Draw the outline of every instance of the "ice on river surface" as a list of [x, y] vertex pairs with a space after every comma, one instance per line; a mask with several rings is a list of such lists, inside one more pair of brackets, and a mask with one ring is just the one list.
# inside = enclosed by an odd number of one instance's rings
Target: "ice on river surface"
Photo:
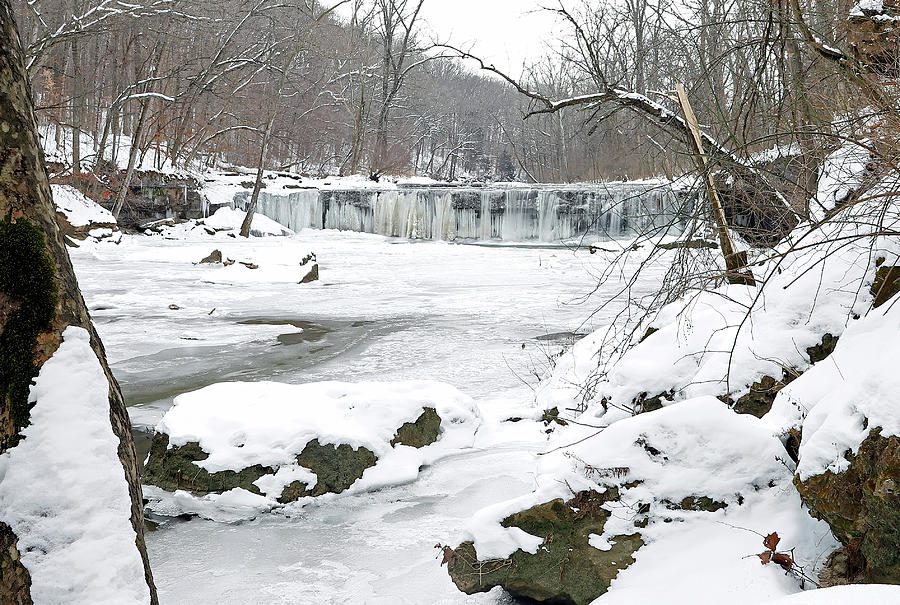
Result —
[[[532, 414], [534, 375], [545, 370], [548, 355], [558, 353], [568, 334], [587, 331], [611, 318], [613, 307], [588, 319], [601, 298], [585, 298], [613, 254], [557, 249], [477, 247], [440, 242], [412, 242], [371, 235], [306, 229], [293, 238], [211, 239], [200, 236], [180, 242], [142, 236], [126, 237], [120, 246], [96, 245], [71, 250], [79, 280], [115, 372], [125, 391], [136, 427], [155, 426], [175, 395], [223, 380], [275, 380], [286, 382], [393, 380], [437, 380], [451, 384], [475, 399], [485, 416], [473, 449], [424, 469], [415, 483], [380, 491], [326, 499], [291, 518], [278, 513], [234, 526], [198, 520], [168, 523], [146, 537], [162, 603], [496, 603], [505, 598], [498, 592], [470, 598], [457, 591], [436, 558], [435, 543], [457, 540], [465, 519], [484, 506], [530, 492], [534, 486], [534, 459], [544, 442], [542, 422], [500, 423], [505, 418]], [[194, 264], [218, 247], [229, 258], [254, 261], [259, 269]], [[302, 287], [300, 260], [312, 250], [318, 254], [323, 280]], [[661, 274], [662, 268], [648, 271], [640, 288], [649, 291]]]

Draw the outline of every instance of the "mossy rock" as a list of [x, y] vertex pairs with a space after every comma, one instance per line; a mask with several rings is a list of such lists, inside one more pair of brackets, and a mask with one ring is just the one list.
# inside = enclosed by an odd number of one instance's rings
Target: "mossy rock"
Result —
[[[341, 493], [345, 491], [357, 480], [361, 477], [366, 469], [375, 465], [377, 458], [372, 451], [364, 447], [355, 449], [345, 443], [337, 446], [327, 444], [322, 446], [317, 439], [308, 443], [297, 458], [297, 462], [302, 466], [311, 470], [317, 477], [317, 484], [313, 489], [302, 495], [317, 496], [327, 493]], [[295, 487], [291, 492], [300, 493], [296, 484], [291, 484]], [[282, 498], [286, 497], [283, 492]]]
[[882, 437], [880, 427], [872, 430], [862, 443], [856, 456], [849, 452], [845, 456], [850, 463], [848, 470], [836, 474], [830, 471], [811, 477], [806, 481], [800, 481], [799, 476], [794, 481], [803, 501], [809, 508], [812, 515], [827, 522], [837, 538], [854, 559], [848, 567], [866, 582], [900, 584], [900, 437]]
[[749, 392], [738, 399], [733, 405], [734, 411], [740, 414], [748, 414], [761, 418], [770, 411], [778, 392], [791, 380], [779, 380], [769, 376], [764, 376], [761, 380], [753, 384], [750, 388]]
[[543, 602], [571, 605], [586, 605], [605, 593], [620, 571], [634, 563], [634, 554], [644, 543], [640, 534], [621, 535], [609, 540], [613, 547], [605, 552], [589, 545], [590, 534], [602, 534], [610, 513], [601, 506], [619, 497], [618, 489], [610, 488], [602, 493], [591, 491], [582, 492], [568, 502], [558, 499], [512, 515], [503, 521], [504, 527], [517, 527], [544, 540], [535, 555], [519, 550], [506, 559], [479, 560], [472, 542], [467, 542], [454, 549], [444, 549], [444, 560], [454, 584], [466, 594], [485, 593], [498, 585], [515, 596]]
[[434, 408], [425, 408], [423, 412], [415, 422], [409, 422], [404, 424], [399, 428], [391, 442], [391, 446], [404, 445], [416, 448], [423, 448], [436, 442], [440, 433], [441, 419]]
[[568, 422], [560, 417], [560, 413], [558, 407], [554, 407], [543, 411], [541, 419], [545, 426], [547, 426], [554, 423], [562, 427], [568, 426]]
[[675, 393], [674, 389], [669, 391], [662, 393], [652, 397], [648, 397], [648, 393], [642, 393], [632, 401], [632, 408], [635, 414], [646, 413], [656, 411], [664, 407], [664, 400], [670, 402], [674, 401]]
[[237, 488], [241, 488], [256, 494], [262, 494], [254, 482], [264, 476], [276, 472], [272, 468], [260, 465], [254, 465], [237, 472], [231, 470], [211, 473], [193, 463], [208, 459], [209, 454], [203, 451], [198, 442], [191, 442], [179, 447], [169, 448], [169, 436], [161, 433], [154, 436], [151, 446], [150, 455], [142, 476], [143, 482], [163, 489], [167, 491], [186, 490], [197, 494], [220, 493]]
[[[900, 292], [900, 266], [885, 266], [883, 265], [878, 268], [871, 288], [871, 292], [874, 297], [874, 307], [879, 307], [889, 301]], [[883, 258], [878, 260], [883, 262]]]
[[199, 260], [200, 264], [218, 264], [223, 263], [223, 255], [221, 251], [216, 249], [209, 255], [200, 261]]
[[827, 332], [823, 337], [821, 343], [815, 346], [806, 349], [808, 355], [810, 359], [810, 363], [814, 364], [824, 360], [830, 356], [836, 348], [839, 338]]
[[[262, 494], [254, 483], [263, 476], [276, 473], [276, 469], [258, 464], [238, 471], [225, 471], [210, 473], [193, 463], [209, 458], [197, 442], [191, 442], [179, 447], [169, 448], [169, 437], [165, 434], [155, 434], [151, 445], [149, 458], [143, 473], [143, 481], [168, 491], [187, 490], [197, 494], [220, 493], [236, 488], [241, 488], [256, 494]], [[377, 456], [365, 447], [354, 448], [346, 444], [322, 444], [316, 439], [307, 443], [296, 459], [299, 465], [312, 471], [317, 477], [316, 485], [311, 490], [306, 482], [296, 481], [284, 487], [278, 502], [285, 504], [310, 496], [314, 497], [329, 493], [339, 494], [345, 491], [362, 476], [366, 469], [376, 465]], [[403, 425], [399, 428], [391, 444], [421, 448], [436, 442], [440, 433], [441, 419], [434, 408], [426, 408], [417, 420]]]
[[[748, 414], [760, 418], [769, 412], [779, 391], [800, 376], [801, 372], [785, 369], [780, 379], [769, 376], [765, 376], [751, 386], [748, 392], [735, 401], [728, 396], [719, 396], [720, 400], [729, 405], [739, 414]], [[814, 364], [824, 360], [833, 353], [839, 339], [831, 334], [826, 332], [819, 344], [806, 349], [810, 362]]]
[[306, 284], [314, 282], [320, 279], [319, 267], [318, 263], [314, 263], [305, 276], [301, 279], [300, 284]]

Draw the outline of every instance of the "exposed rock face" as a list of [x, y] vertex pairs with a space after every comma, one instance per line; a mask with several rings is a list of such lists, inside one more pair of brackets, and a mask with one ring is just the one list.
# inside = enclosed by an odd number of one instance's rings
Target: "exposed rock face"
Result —
[[118, 225], [114, 223], [92, 223], [88, 225], [79, 226], [75, 226], [69, 223], [68, 219], [62, 212], [57, 212], [56, 215], [60, 230], [63, 235], [76, 240], [84, 240], [92, 236], [92, 231], [101, 230], [108, 232], [103, 234], [106, 237], [111, 237], [114, 233], [119, 231]]
[[144, 470], [142, 478], [145, 483], [155, 485], [168, 491], [185, 490], [198, 493], [222, 492], [237, 488], [241, 488], [260, 495], [260, 490], [253, 483], [265, 475], [275, 473], [273, 468], [256, 465], [237, 472], [231, 470], [211, 473], [193, 463], [207, 459], [209, 455], [195, 441], [179, 447], [169, 448], [169, 437], [165, 434], [156, 434], [153, 439], [149, 458]]
[[572, 605], [587, 604], [605, 593], [619, 572], [634, 563], [633, 555], [644, 543], [639, 533], [617, 536], [609, 541], [612, 547], [604, 551], [589, 545], [590, 534], [601, 535], [610, 513], [601, 507], [604, 503], [619, 498], [618, 488], [608, 488], [605, 492], [587, 491], [566, 502], [558, 499], [512, 515], [503, 521], [504, 527], [516, 527], [545, 540], [535, 555], [519, 550], [506, 559], [479, 561], [472, 542], [467, 542], [454, 549], [445, 548], [444, 558], [453, 581], [460, 590], [468, 594], [488, 591], [499, 585], [514, 595], [544, 602]]
[[875, 298], [874, 305], [876, 308], [886, 303], [900, 292], [900, 266], [882, 266], [877, 269], [871, 292]]
[[881, 428], [871, 430], [855, 455], [849, 453], [845, 456], [851, 463], [846, 471], [836, 474], [830, 471], [811, 477], [806, 481], [795, 480], [798, 491], [814, 517], [825, 520], [844, 547], [844, 555], [832, 557], [829, 561], [827, 579], [830, 584], [840, 583], [838, 577], [842, 572], [848, 575], [847, 581], [858, 575], [867, 582], [900, 584], [900, 437], [881, 437]]
[[399, 428], [394, 438], [391, 442], [391, 446], [404, 445], [419, 448], [425, 447], [437, 441], [440, 430], [441, 419], [434, 408], [425, 408], [423, 414], [414, 422], [410, 423], [406, 423]]
[[314, 440], [308, 443], [297, 459], [299, 464], [313, 471], [316, 475], [318, 480], [316, 485], [311, 492], [302, 495], [318, 496], [327, 493], [341, 493], [347, 490], [357, 479], [361, 478], [366, 469], [375, 465], [377, 459], [374, 453], [364, 447], [355, 449], [348, 445], [344, 444], [337, 446], [326, 444], [320, 444], [318, 440]]
[[223, 256], [221, 250], [215, 249], [211, 254], [200, 261], [200, 264], [215, 264], [223, 262]]
[[750, 414], [760, 418], [770, 411], [777, 394], [790, 380], [787, 376], [782, 380], [777, 380], [769, 376], [765, 376], [760, 381], [753, 384], [748, 393], [738, 399], [733, 406], [734, 411], [740, 414]]
[[844, 24], [854, 57], [871, 72], [883, 77], [896, 77], [897, 73], [898, 43], [900, 39], [900, 29], [897, 24], [896, 19], [900, 12], [897, 1], [887, 0], [880, 7], [864, 8], [851, 15], [849, 20]]
[[[780, 380], [769, 376], [765, 376], [751, 386], [749, 392], [741, 397], [734, 403], [733, 408], [738, 414], [749, 414], [761, 418], [770, 411], [778, 392], [799, 376], [799, 372], [785, 370]], [[839, 339], [827, 332], [823, 337], [821, 343], [812, 347], [808, 347], [806, 351], [811, 363], [814, 364], [824, 360], [833, 352]], [[725, 397], [725, 402], [730, 404], [732, 402]]]
[[[229, 470], [211, 473], [193, 463], [210, 457], [196, 441], [169, 449], [169, 435], [157, 433], [153, 439], [149, 458], [143, 474], [143, 481], [168, 491], [185, 490], [198, 494], [221, 493], [237, 488], [261, 495], [261, 491], [254, 483], [264, 476], [276, 474], [277, 469], [256, 464], [238, 471]], [[321, 444], [317, 438], [307, 443], [297, 458], [298, 464], [312, 471], [317, 477], [316, 485], [311, 488], [305, 482], [296, 481], [285, 486], [278, 501], [285, 504], [310, 496], [314, 497], [329, 493], [342, 493], [361, 478], [366, 469], [375, 465], [378, 458], [372, 451], [364, 447], [354, 448], [346, 444]], [[400, 426], [391, 444], [421, 448], [436, 442], [440, 431], [441, 419], [434, 408], [426, 408], [417, 420]]]

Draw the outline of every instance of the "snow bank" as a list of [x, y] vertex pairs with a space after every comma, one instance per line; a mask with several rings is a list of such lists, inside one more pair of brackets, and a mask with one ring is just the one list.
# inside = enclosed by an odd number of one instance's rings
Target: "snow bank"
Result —
[[868, 14], [879, 14], [884, 12], [883, 0], [861, 0], [851, 8], [849, 15], [852, 17], [862, 17]]
[[88, 331], [69, 326], [58, 351], [42, 368], [31, 391], [31, 426], [23, 430], [24, 441], [0, 457], [0, 518], [16, 532], [22, 562], [31, 574], [34, 603], [103, 604], [149, 603], [149, 592], [130, 520], [131, 500], [118, 453], [119, 441], [110, 427], [107, 379], [89, 343]]
[[[224, 207], [217, 210], [213, 215], [197, 222], [216, 231], [239, 231], [246, 216], [245, 211]], [[292, 231], [269, 218], [258, 213], [254, 213], [251, 228], [251, 235], [259, 237], [268, 236], [289, 236], [294, 235]]]
[[900, 409], [895, 401], [900, 390], [900, 376], [896, 369], [896, 362], [900, 357], [900, 309], [893, 305], [886, 312], [880, 308], [847, 329], [829, 359], [814, 367], [779, 393], [766, 420], [771, 423], [775, 432], [784, 433], [791, 428], [802, 426], [802, 439], [798, 472], [802, 481], [829, 470], [835, 473], [843, 472], [850, 466], [844, 455], [848, 450], [855, 454], [872, 429], [880, 426], [884, 437], [900, 435]]
[[[602, 506], [611, 513], [602, 535], [590, 536], [591, 543], [599, 548], [611, 543], [615, 536], [639, 533], [647, 544], [636, 552], [636, 562], [616, 578], [610, 591], [598, 603], [654, 602], [665, 585], [667, 603], [695, 601], [699, 586], [708, 602], [753, 602], [798, 591], [797, 583], [773, 566], [763, 568], [754, 554], [764, 551], [761, 537], [777, 530], [786, 549], [794, 548], [794, 560], [812, 570], [837, 545], [826, 523], [812, 519], [801, 507], [799, 495], [792, 487], [793, 467], [782, 445], [764, 422], [752, 416], [736, 414], [714, 397], [702, 397], [654, 412], [619, 421], [595, 435], [598, 430], [574, 426], [561, 432], [539, 464], [536, 490], [532, 494], [481, 510], [474, 515], [460, 541], [473, 540], [480, 559], [508, 556], [517, 549], [536, 553], [545, 536], [532, 536], [517, 528], [503, 528], [499, 522], [511, 514], [557, 498], [570, 499], [574, 492], [618, 486], [621, 497]], [[683, 499], [704, 497], [728, 506], [713, 513], [682, 506]], [[646, 519], [650, 522], [641, 529], [634, 523]]]
[[116, 225], [117, 221], [111, 212], [91, 200], [71, 185], [51, 185], [53, 198], [57, 211], [63, 214], [72, 227], [85, 227], [91, 225]]
[[[298, 465], [296, 458], [310, 441], [318, 438], [319, 444], [346, 445], [369, 448], [379, 459], [346, 493], [352, 493], [409, 482], [417, 478], [420, 468], [449, 454], [472, 446], [480, 415], [474, 401], [453, 387], [443, 383], [425, 382], [363, 383], [325, 382], [296, 385], [268, 382], [246, 383], [221, 383], [179, 396], [156, 428], [157, 432], [168, 434], [171, 448], [197, 441], [209, 457], [194, 464], [212, 473], [228, 470], [238, 471], [257, 464], [277, 469], [276, 475], [267, 475], [254, 483], [266, 497], [257, 496], [237, 490], [200, 499], [178, 492], [182, 510], [209, 509], [204, 503], [233, 505], [237, 498], [247, 498], [243, 503], [257, 509], [274, 506], [284, 487], [294, 481], [308, 481], [312, 487], [317, 479], [311, 471]], [[390, 443], [403, 424], [416, 421], [426, 408], [434, 408], [441, 418], [441, 433], [436, 443], [419, 449]], [[172, 501], [162, 504], [171, 511]]]
[[775, 601], [772, 605], [871, 605], [877, 603], [900, 603], [900, 586], [888, 585], [847, 585], [807, 591]]
[[[740, 397], [766, 375], [780, 380], [785, 369], [801, 372], [811, 367], [807, 348], [819, 345], [824, 335], [840, 336], [854, 317], [864, 315], [872, 306], [873, 298], [868, 288], [873, 283], [877, 258], [897, 259], [900, 249], [897, 239], [869, 235], [899, 222], [896, 210], [889, 212], [882, 225], [873, 224], [859, 205], [840, 212], [835, 221], [813, 227], [803, 224], [769, 258], [751, 267], [758, 280], [766, 282], [762, 289], [729, 284], [711, 291], [692, 294], [663, 308], [657, 315], [645, 321], [639, 333], [649, 326], [659, 330], [608, 364], [603, 363], [604, 329], [588, 337], [560, 359], [552, 376], [539, 389], [536, 402], [543, 407], [574, 408], [586, 401], [593, 416], [604, 416], [607, 423], [630, 414], [642, 395], [652, 397], [671, 392], [672, 403], [704, 395]], [[660, 402], [669, 405], [668, 397]]]
[[852, 192], [860, 188], [863, 184], [867, 166], [871, 160], [871, 153], [862, 146], [866, 141], [860, 143], [852, 142], [846, 143], [826, 157], [819, 174], [817, 192], [810, 205], [813, 216], [816, 220], [822, 220], [827, 212], [834, 210], [840, 203], [845, 201]]

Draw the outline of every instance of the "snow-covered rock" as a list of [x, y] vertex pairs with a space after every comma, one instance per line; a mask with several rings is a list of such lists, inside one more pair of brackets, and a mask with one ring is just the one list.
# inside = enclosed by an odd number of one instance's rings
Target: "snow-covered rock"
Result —
[[836, 581], [847, 581], [862, 573], [867, 581], [900, 583], [900, 409], [897, 405], [900, 381], [895, 362], [900, 356], [900, 310], [894, 305], [877, 309], [847, 329], [829, 360], [814, 367], [779, 393], [772, 410], [766, 418], [777, 434], [799, 429], [802, 438], [799, 449], [798, 488], [813, 514], [828, 521], [836, 535], [847, 549], [845, 553], [835, 553], [829, 573]]
[[31, 424], [22, 431], [24, 438], [19, 445], [0, 456], [0, 520], [9, 525], [18, 537], [18, 549], [32, 579], [31, 594], [35, 603], [102, 604], [111, 605], [148, 604], [150, 597], [141, 557], [135, 545], [136, 535], [131, 524], [131, 501], [127, 482], [118, 454], [119, 440], [111, 429], [107, 378], [90, 345], [88, 331], [70, 326], [64, 333], [61, 347], [42, 367], [31, 391]]
[[[472, 592], [500, 585], [517, 594], [535, 597], [537, 589], [548, 591], [539, 596], [584, 604], [608, 591], [609, 602], [656, 602], [664, 587], [666, 602], [693, 602], [700, 590], [706, 602], [756, 602], [799, 590], [800, 584], [775, 565], [763, 566], [754, 555], [765, 550], [761, 537], [777, 531], [781, 538], [780, 550], [792, 550], [792, 562], [810, 572], [835, 545], [827, 524], [810, 518], [801, 507], [799, 495], [792, 487], [793, 464], [783, 446], [763, 421], [748, 415], [738, 415], [713, 397], [701, 397], [651, 413], [619, 421], [603, 430], [575, 426], [562, 432], [543, 458], [538, 470], [538, 488], [531, 494], [475, 513], [458, 549], [444, 552], [457, 585]], [[480, 565], [481, 575], [472, 573]]]
[[[244, 211], [227, 207], [221, 207], [213, 215], [197, 222], [216, 231], [239, 231], [246, 216]], [[294, 235], [292, 231], [269, 218], [258, 213], [254, 213], [251, 229], [251, 235], [256, 237], [273, 236], [287, 236]]]
[[[435, 382], [381, 383], [315, 383], [299, 385], [264, 383], [221, 383], [178, 397], [159, 425], [145, 473], [146, 482], [176, 492], [174, 497], [162, 496], [152, 508], [160, 513], [189, 512], [217, 518], [216, 505], [245, 507], [248, 514], [327, 493], [358, 492], [415, 480], [421, 467], [452, 453], [471, 446], [480, 420], [474, 401], [451, 386]], [[191, 496], [180, 489], [193, 491]]]
[[846, 143], [826, 157], [820, 171], [816, 195], [810, 204], [813, 217], [817, 220], [822, 220], [826, 215], [848, 199], [851, 194], [863, 185], [867, 167], [872, 158], [869, 150], [862, 146], [868, 141]]
[[68, 185], [50, 185], [55, 206], [57, 211], [57, 217], [61, 232], [71, 240], [84, 240], [89, 238], [99, 241], [104, 240], [119, 243], [121, 237], [116, 220], [112, 213], [88, 198], [75, 187]]

